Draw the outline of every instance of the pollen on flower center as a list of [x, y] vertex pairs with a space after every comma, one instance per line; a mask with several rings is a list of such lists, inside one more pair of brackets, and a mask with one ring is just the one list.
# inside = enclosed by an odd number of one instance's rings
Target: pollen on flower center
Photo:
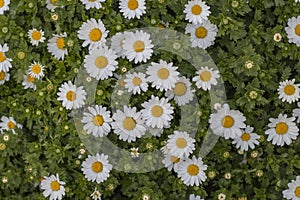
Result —
[[134, 77], [136, 78], [133, 78], [132, 82], [134, 86], [139, 86], [142, 82], [142, 80], [138, 77]]
[[98, 56], [95, 61], [95, 64], [98, 68], [102, 69], [106, 67], [108, 63], [108, 61], [106, 57], [104, 56]]
[[97, 126], [102, 126], [104, 122], [104, 120], [102, 116], [101, 115], [98, 115], [94, 116], [93, 120], [93, 124]]
[[187, 172], [192, 176], [193, 176], [197, 175], [199, 171], [199, 167], [198, 166], [194, 164], [190, 164], [187, 169]]
[[249, 141], [250, 139], [250, 134], [248, 133], [243, 133], [241, 136], [242, 141]]
[[178, 138], [176, 141], [176, 145], [178, 148], [182, 148], [181, 149], [186, 147], [187, 145], [187, 141], [183, 138]]
[[180, 158], [173, 156], [171, 156], [171, 161], [174, 163], [178, 163], [180, 160]]
[[136, 0], [129, 0], [128, 3], [128, 8], [131, 10], [136, 10], [138, 7], [138, 1]]
[[32, 71], [33, 73], [38, 74], [41, 72], [41, 66], [36, 64], [34, 66], [33, 64]]
[[160, 106], [156, 105], [152, 107], [151, 111], [153, 116], [156, 117], [160, 117], [163, 113], [163, 108]]
[[145, 48], [145, 45], [143, 41], [139, 40], [137, 41], [135, 41], [133, 45], [133, 49], [137, 52], [140, 53], [138, 52], [143, 52]]
[[27, 77], [28, 82], [32, 82], [30, 83], [34, 82], [34, 77], [28, 74]]
[[0, 73], [0, 81], [4, 80], [6, 75], [6, 73], [2, 71]]
[[202, 7], [199, 5], [194, 5], [191, 9], [192, 14], [196, 15], [200, 15], [202, 11]]
[[7, 125], [9, 129], [14, 129], [15, 127], [15, 123], [11, 121], [9, 121]]
[[224, 127], [227, 128], [231, 128], [233, 126], [234, 122], [234, 120], [231, 116], [227, 115], [222, 119], [222, 122], [221, 122]]
[[125, 83], [124, 78], [122, 78], [118, 80], [118, 82], [119, 86], [124, 87], [125, 85]]
[[284, 92], [286, 95], [293, 95], [294, 94], [296, 89], [295, 88], [293, 85], [287, 85], [286, 87], [285, 85]]
[[64, 50], [65, 44], [65, 42], [63, 38], [58, 38], [56, 42], [57, 47], [62, 50]]
[[300, 186], [297, 186], [294, 192], [297, 197], [300, 198]]
[[[6, 58], [3, 52], [0, 52], [0, 62], [4, 62], [6, 59]], [[0, 1], [1, 1], [2, 0], [0, 0]]]
[[186, 93], [187, 89], [185, 84], [181, 82], [177, 83], [176, 83], [174, 88], [173, 90], [175, 95], [180, 96], [182, 96]]
[[130, 130], [129, 131], [134, 129], [136, 125], [136, 124], [135, 120], [131, 117], [126, 117], [123, 122], [123, 126], [126, 130]]
[[89, 38], [94, 42], [96, 42], [100, 40], [101, 40], [102, 34], [101, 30], [99, 28], [95, 28], [91, 30], [89, 34]]
[[67, 100], [72, 101], [74, 101], [76, 98], [76, 93], [73, 91], [68, 91], [66, 95]]
[[300, 36], [300, 24], [298, 24], [295, 28], [295, 34], [298, 36]]
[[157, 74], [159, 78], [164, 80], [168, 78], [169, 76], [169, 70], [165, 68], [162, 68], [158, 70]]
[[60, 188], [60, 184], [56, 181], [52, 181], [50, 185], [51, 189], [54, 191], [58, 191]]
[[32, 38], [35, 40], [40, 40], [42, 36], [42, 34], [38, 31], [34, 31], [32, 34]]
[[207, 35], [207, 31], [204, 27], [200, 27], [195, 30], [195, 34], [197, 38], [205, 38]]
[[3, 1], [5, 0], [0, 0], [0, 8], [4, 7], [5, 2]]
[[280, 122], [276, 124], [276, 128], [274, 129], [276, 129], [276, 133], [281, 135], [286, 134], [286, 133], [288, 130], [288, 125], [284, 122]]
[[210, 81], [212, 76], [211, 74], [212, 73], [206, 70], [204, 72], [203, 70], [200, 74], [200, 80], [204, 82], [206, 82]]
[[98, 161], [93, 163], [91, 169], [92, 167], [92, 170], [96, 173], [100, 173], [103, 169], [103, 164], [100, 162]]

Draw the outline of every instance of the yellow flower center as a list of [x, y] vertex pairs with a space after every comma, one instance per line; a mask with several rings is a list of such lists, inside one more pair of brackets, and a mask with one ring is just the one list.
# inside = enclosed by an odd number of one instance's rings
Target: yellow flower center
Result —
[[159, 78], [164, 80], [168, 78], [169, 76], [169, 70], [165, 68], [162, 68], [158, 70], [157, 74]]
[[52, 4], [59, 1], [60, 0], [50, 0]]
[[175, 95], [178, 96], [182, 96], [186, 93], [187, 89], [185, 84], [181, 82], [177, 83], [176, 83], [174, 88], [173, 90]]
[[58, 38], [56, 42], [57, 47], [62, 50], [64, 50], [65, 44], [65, 42], [63, 38]]
[[32, 82], [30, 83], [34, 82], [34, 77], [28, 74], [27, 77], [28, 82]]
[[187, 169], [187, 171], [189, 174], [189, 175], [193, 176], [197, 175], [199, 171], [199, 167], [198, 166], [194, 164], [190, 164]]
[[74, 101], [76, 98], [76, 93], [73, 91], [68, 91], [66, 95], [67, 100], [72, 101]]
[[285, 85], [284, 92], [286, 95], [293, 95], [294, 94], [296, 89], [295, 88], [293, 85], [287, 85], [286, 87]]
[[134, 86], [139, 86], [142, 82], [142, 80], [138, 77], [134, 77], [136, 78], [133, 78], [132, 82]]
[[135, 120], [131, 117], [126, 117], [123, 122], [123, 126], [126, 130], [130, 130], [129, 131], [134, 129], [136, 125], [136, 124]]
[[300, 186], [297, 186], [294, 192], [297, 197], [300, 198]]
[[108, 61], [106, 57], [104, 56], [98, 56], [95, 61], [95, 64], [98, 68], [102, 69], [106, 67], [108, 63]]
[[15, 127], [15, 123], [11, 121], [10, 120], [7, 124], [8, 128], [10, 129], [14, 129]]
[[2, 71], [0, 73], [0, 81], [3, 81], [5, 79], [6, 73]]
[[201, 81], [206, 82], [210, 81], [212, 76], [210, 71], [206, 70], [205, 70], [201, 72], [200, 75], [200, 79]]
[[32, 71], [33, 73], [38, 74], [40, 73], [42, 68], [41, 67], [40, 65], [36, 64], [34, 66], [33, 64]]
[[138, 1], [136, 0], [129, 0], [128, 3], [128, 8], [131, 10], [136, 10], [138, 7]]
[[89, 2], [95, 2], [97, 0], [89, 0]]
[[94, 162], [92, 165], [92, 170], [96, 173], [100, 173], [103, 169], [103, 164], [101, 162], [97, 161], [98, 162]]
[[125, 83], [124, 78], [120, 78], [122, 79], [119, 79], [118, 84], [122, 87], [126, 86], [125, 85]]
[[223, 127], [227, 128], [231, 128], [233, 126], [234, 122], [234, 119], [230, 116], [228, 115], [223, 118], [221, 124], [222, 122]]
[[187, 141], [183, 138], [178, 138], [176, 141], [176, 145], [177, 147], [182, 149], [186, 147], [187, 145]]
[[152, 114], [154, 117], [158, 117], [162, 116], [163, 112], [163, 108], [160, 106], [157, 105], [153, 106], [151, 110]]
[[32, 36], [33, 39], [36, 40], [40, 40], [42, 36], [41, 32], [37, 31], [33, 31]]
[[286, 133], [288, 130], [288, 125], [284, 122], [278, 122], [280, 123], [276, 124], [276, 128], [274, 129], [276, 129], [276, 133], [280, 135], [286, 134]]
[[50, 185], [50, 186], [53, 191], [57, 191], [60, 190], [60, 184], [56, 181], [52, 181]]
[[200, 15], [202, 11], [202, 7], [199, 5], [194, 5], [191, 9], [192, 14], [196, 15]]
[[249, 141], [251, 137], [249, 133], [243, 133], [241, 136], [242, 141]]
[[298, 36], [300, 36], [300, 25], [298, 24], [295, 28], [295, 34]]
[[171, 161], [174, 163], [178, 163], [180, 160], [180, 158], [173, 156], [171, 156]]
[[143, 41], [139, 40], [137, 41], [135, 41], [133, 45], [133, 49], [138, 53], [144, 51], [145, 47], [145, 45]]
[[0, 0], [0, 8], [4, 7], [5, 2], [3, 1], [5, 0]]
[[195, 34], [197, 38], [205, 38], [207, 36], [207, 32], [206, 28], [202, 27], [200, 27], [196, 29]]
[[[0, 52], [0, 62], [4, 62], [6, 59], [6, 58], [3, 52]], [[0, 1], [1, 1], [2, 0], [0, 0]]]
[[100, 40], [101, 40], [102, 34], [101, 30], [99, 28], [95, 28], [91, 30], [89, 34], [89, 38], [94, 42], [96, 42]]
[[95, 116], [94, 116], [93, 120], [93, 124], [96, 126], [102, 126], [102, 125], [104, 122], [104, 120], [102, 116], [101, 115], [97, 115]]

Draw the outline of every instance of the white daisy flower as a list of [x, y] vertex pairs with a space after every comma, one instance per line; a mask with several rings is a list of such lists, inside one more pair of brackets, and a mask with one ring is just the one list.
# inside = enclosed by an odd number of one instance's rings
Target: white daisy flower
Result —
[[38, 79], [38, 80], [44, 77], [43, 69], [44, 71], [44, 66], [42, 66], [39, 62], [35, 62], [29, 66], [29, 69], [28, 74], [33, 77]]
[[10, 130], [14, 133], [12, 134], [16, 134], [15, 129], [17, 128], [22, 129], [23, 126], [22, 125], [17, 123], [14, 119], [13, 117], [9, 117], [3, 116], [1, 117], [0, 128], [1, 130], [5, 130], [10, 131]]
[[195, 139], [191, 138], [187, 132], [183, 131], [174, 131], [174, 134], [168, 136], [167, 146], [170, 150], [169, 154], [180, 158], [187, 157], [195, 150]]
[[94, 192], [90, 195], [93, 200], [101, 200], [101, 193], [95, 188]]
[[198, 88], [202, 89], [206, 91], [211, 89], [211, 85], [217, 85], [217, 79], [220, 77], [219, 72], [218, 70], [213, 70], [212, 68], [208, 68], [206, 65], [205, 67], [201, 67], [201, 69], [196, 72], [197, 76], [193, 77], [193, 79], [192, 79], [195, 83], [197, 87]]
[[147, 81], [146, 76], [144, 73], [138, 72], [133, 72], [133, 74], [126, 74], [124, 81], [125, 83], [125, 88], [129, 89], [128, 90], [128, 92], [132, 92], [135, 96], [135, 94], [139, 94], [142, 92], [140, 91], [146, 92], [148, 89], [148, 85]]
[[28, 74], [24, 74], [26, 75], [23, 75], [23, 80], [22, 84], [24, 87], [24, 89], [26, 89], [30, 88], [34, 90], [36, 90], [36, 85], [34, 84], [35, 78], [32, 76]]
[[105, 28], [103, 23], [99, 18], [97, 22], [97, 20], [93, 18], [92, 18], [86, 22], [83, 23], [78, 32], [78, 38], [84, 41], [82, 45], [84, 47], [85, 47], [89, 45], [89, 51], [93, 50], [96, 48], [97, 48], [101, 47], [105, 45], [106, 39], [108, 32]]
[[300, 84], [295, 84], [295, 79], [291, 79], [293, 80], [286, 80], [282, 82], [280, 82], [279, 88], [277, 90], [279, 95], [279, 99], [282, 99], [283, 102], [287, 101], [287, 102], [291, 104], [292, 103], [296, 101], [300, 98], [300, 94], [299, 96], [300, 91], [299, 86]]
[[272, 139], [272, 144], [275, 145], [282, 146], [285, 144], [289, 145], [290, 143], [291, 145], [292, 140], [296, 140], [298, 135], [299, 130], [295, 122], [294, 123], [295, 117], [288, 118], [286, 114], [279, 114], [278, 118], [270, 118], [269, 121], [272, 122], [268, 124], [269, 129], [265, 131], [265, 134], [268, 135], [267, 141], [271, 141]]
[[54, 12], [55, 9], [59, 7], [54, 4], [57, 3], [61, 0], [47, 0], [47, 3], [46, 8], [50, 10], [52, 12]]
[[39, 42], [43, 43], [44, 42], [46, 38], [44, 36], [44, 32], [42, 30], [38, 31], [38, 30], [34, 28], [28, 31], [28, 36], [30, 39], [30, 43], [33, 45], [38, 46]]
[[122, 32], [124, 33], [119, 32], [115, 34], [111, 39], [111, 46], [112, 50], [114, 50], [118, 56], [123, 57], [121, 58], [125, 58], [123, 45], [127, 34], [134, 34], [131, 32]]
[[64, 107], [69, 110], [74, 109], [80, 108], [86, 103], [84, 102], [86, 99], [86, 93], [82, 86], [78, 87], [74, 85], [73, 85], [71, 81], [68, 81], [68, 84], [67, 82], [63, 83], [59, 89], [59, 92], [57, 93], [58, 97], [57, 100], [62, 102], [63, 107]]
[[185, 8], [183, 12], [186, 14], [186, 20], [194, 24], [201, 23], [205, 20], [208, 20], [208, 16], [209, 16], [211, 12], [209, 11], [210, 7], [205, 4], [206, 3], [200, 0], [191, 0], [193, 1], [189, 1], [185, 6]]
[[47, 46], [48, 52], [52, 54], [56, 59], [61, 60], [59, 59], [64, 60], [64, 56], [67, 55], [68, 55], [68, 49], [67, 51], [65, 39], [67, 36], [68, 35], [64, 32], [63, 34], [53, 34], [53, 37], [50, 39], [49, 40]]
[[6, 43], [2, 46], [0, 43], [0, 71], [8, 72], [10, 67], [11, 69], [12, 67], [12, 66], [10, 62], [13, 60], [9, 58], [8, 59], [5, 55], [5, 51], [6, 53], [9, 49], [9, 48]]
[[190, 200], [205, 200], [203, 199], [199, 196], [193, 195], [195, 194], [190, 194], [189, 199]]
[[106, 107], [99, 106], [97, 105], [93, 107], [88, 107], [88, 112], [84, 112], [83, 114], [83, 118], [80, 122], [84, 123], [83, 129], [87, 131], [87, 134], [91, 134], [97, 137], [102, 137], [105, 135], [109, 135], [107, 134], [111, 131], [111, 127], [110, 124], [112, 121], [111, 114], [109, 110], [108, 112]]
[[108, 156], [103, 154], [99, 155], [97, 152], [96, 156], [92, 156], [88, 155], [88, 157], [82, 164], [82, 169], [83, 173], [88, 181], [92, 181], [92, 182], [96, 181], [99, 185], [102, 181], [103, 183], [108, 178], [110, 174], [109, 174], [112, 169], [113, 166], [109, 163]]
[[7, 81], [9, 81], [10, 75], [8, 72], [0, 71], [0, 85], [2, 85]]
[[129, 150], [131, 150], [131, 154], [132, 158], [138, 158], [140, 153], [138, 152], [139, 148], [134, 148], [134, 147]]
[[4, 11], [8, 11], [9, 9], [10, 0], [0, 0], [0, 15], [3, 15], [4, 13]]
[[187, 24], [186, 28], [185, 29], [185, 33], [188, 34], [189, 32], [191, 38], [190, 39], [192, 48], [193, 47], [197, 47], [205, 49], [210, 46], [214, 44], [215, 37], [217, 36], [218, 29], [216, 25], [212, 24], [209, 20], [206, 20], [201, 23], [197, 24]]
[[184, 105], [193, 100], [195, 90], [191, 89], [191, 84], [189, 80], [185, 77], [180, 77], [178, 81], [172, 89], [167, 91], [166, 94], [167, 98], [170, 100], [174, 98], [175, 102], [180, 106]]
[[144, 109], [140, 112], [142, 112], [142, 116], [145, 121], [145, 124], [150, 127], [155, 128], [161, 128], [166, 127], [170, 125], [170, 122], [173, 118], [172, 114], [174, 113], [173, 108], [166, 98], [163, 98], [159, 99], [159, 98], [152, 95], [150, 100], [143, 103], [142, 104], [142, 105]]
[[181, 159], [179, 157], [173, 156], [170, 154], [166, 154], [163, 156], [165, 156], [163, 160], [162, 161], [162, 162], [167, 169], [168, 171], [172, 171], [173, 168], [176, 173], [178, 170], [178, 163], [179, 163]]
[[282, 190], [283, 198], [285, 198], [289, 200], [300, 200], [300, 176], [298, 176], [297, 175], [296, 180], [292, 180], [289, 184], [288, 182], [288, 189], [283, 191]]
[[241, 136], [237, 136], [232, 142], [232, 144], [236, 144], [236, 148], [241, 150], [244, 151], [248, 151], [248, 148], [254, 149], [256, 144], [257, 146], [259, 143], [258, 139], [261, 137], [255, 133], [253, 133], [254, 128], [247, 125], [244, 131]]
[[289, 43], [295, 43], [297, 47], [300, 47], [300, 16], [297, 16], [297, 18], [295, 17], [290, 18], [288, 21], [287, 25], [289, 26], [285, 27], [285, 31], [286, 31]]
[[140, 19], [141, 16], [146, 13], [146, 11], [145, 0], [120, 0], [119, 6], [120, 10], [124, 17], [130, 19], [135, 18]]
[[120, 140], [126, 141], [129, 142], [135, 142], [136, 138], [140, 138], [145, 134], [146, 130], [145, 125], [144, 127], [144, 122], [141, 117], [141, 112], [137, 112], [137, 108], [136, 107], [130, 108], [126, 106], [124, 106], [123, 111], [119, 110], [116, 111], [113, 116], [114, 122], [112, 122], [112, 128], [114, 129], [114, 133], [118, 135]]
[[300, 123], [300, 102], [297, 103], [298, 108], [293, 109], [293, 111], [292, 115], [296, 118], [297, 118], [297, 121], [295, 122]]
[[214, 134], [225, 137], [225, 139], [234, 138], [242, 135], [242, 128], [246, 128], [246, 126], [244, 122], [246, 119], [240, 111], [236, 110], [230, 110], [229, 106], [228, 104], [224, 104], [222, 108], [217, 111], [217, 113], [211, 114], [209, 119], [210, 127], [212, 130]]
[[150, 66], [147, 69], [146, 74], [148, 75], [147, 79], [151, 84], [152, 82], [152, 87], [153, 87], [160, 90], [161, 91], [166, 90], [164, 91], [170, 90], [175, 87], [175, 83], [178, 82], [180, 73], [177, 71], [178, 67], [173, 66], [173, 62], [168, 64], [166, 61], [161, 60], [159, 61], [161, 62], [157, 63], [152, 62]]
[[90, 76], [95, 78], [98, 80], [103, 80], [108, 78], [109, 77], [113, 76], [113, 72], [115, 71], [118, 66], [118, 62], [116, 61], [117, 57], [117, 56], [113, 51], [109, 49], [105, 46], [106, 47], [101, 47], [94, 50], [90, 52], [90, 54], [85, 56], [84, 62], [84, 66]]
[[179, 178], [188, 186], [198, 186], [203, 182], [205, 181], [207, 177], [204, 171], [207, 169], [207, 165], [205, 165], [200, 157], [198, 159], [194, 156], [193, 155], [192, 159], [186, 158], [185, 160], [181, 160], [178, 164], [178, 169], [177, 173]]
[[88, 10], [92, 8], [94, 8], [98, 9], [102, 8], [102, 6], [101, 2], [105, 2], [105, 0], [81, 0], [81, 2], [85, 5], [85, 9]]
[[153, 52], [152, 48], [154, 47], [151, 40], [150, 39], [150, 34], [144, 32], [140, 30], [139, 30], [132, 34], [127, 33], [124, 42], [123, 41], [124, 54], [130, 62], [134, 60], [135, 65], [139, 62], [145, 62], [151, 58]]
[[41, 182], [41, 189], [45, 191], [43, 193], [44, 197], [46, 197], [50, 196], [49, 199], [52, 200], [61, 200], [62, 198], [65, 194], [65, 189], [63, 185], [65, 185], [65, 182], [61, 181], [60, 180], [58, 174], [55, 175], [57, 176], [51, 175], [50, 177], [44, 176], [44, 178]]

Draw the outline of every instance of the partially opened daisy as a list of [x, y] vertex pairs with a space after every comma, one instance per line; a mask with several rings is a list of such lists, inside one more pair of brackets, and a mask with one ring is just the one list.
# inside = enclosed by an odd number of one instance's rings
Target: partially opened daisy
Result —
[[293, 80], [286, 80], [282, 82], [281, 81], [278, 89], [279, 99], [282, 99], [283, 102], [287, 101], [287, 102], [291, 104], [292, 103], [296, 101], [300, 98], [300, 90], [299, 88], [300, 84], [295, 84], [295, 79], [291, 79]]
[[162, 91], [166, 90], [164, 91], [170, 90], [175, 87], [175, 83], [178, 82], [179, 78], [179, 72], [177, 71], [178, 67], [173, 66], [173, 63], [168, 63], [165, 61], [161, 60], [159, 61], [161, 62], [157, 63], [152, 62], [150, 66], [148, 67], [147, 68], [146, 74], [148, 75], [147, 80], [152, 84], [151, 86]]
[[4, 13], [4, 11], [8, 11], [9, 9], [10, 0], [0, 0], [0, 15], [3, 15]]
[[43, 69], [44, 71], [44, 66], [42, 66], [39, 62], [35, 62], [29, 66], [29, 69], [28, 74], [33, 77], [37, 79], [40, 79], [44, 77]]
[[146, 13], [146, 11], [145, 0], [120, 0], [119, 6], [120, 10], [124, 17], [130, 19], [135, 18], [140, 19], [141, 16]]
[[209, 11], [210, 7], [205, 4], [206, 3], [200, 0], [191, 0], [193, 1], [189, 1], [185, 6], [185, 8], [183, 12], [186, 14], [186, 20], [187, 20], [192, 23], [197, 24], [197, 23], [201, 23], [205, 20], [208, 20], [208, 17], [211, 12]]
[[139, 30], [132, 34], [127, 33], [124, 41], [123, 42], [124, 55], [130, 60], [128, 61], [134, 61], [135, 64], [139, 62], [145, 62], [151, 58], [153, 52], [152, 48], [154, 47], [150, 38], [150, 34], [147, 33], [141, 30]]
[[300, 47], [300, 16], [297, 16], [297, 18], [295, 17], [293, 17], [288, 20], [287, 27], [285, 27], [285, 31], [286, 31], [289, 43], [295, 43], [297, 47]]
[[30, 39], [30, 43], [33, 45], [38, 46], [39, 42], [43, 43], [44, 42], [46, 38], [44, 36], [44, 32], [41, 30], [38, 31], [38, 30], [34, 28], [28, 31], [28, 36]]
[[45, 191], [43, 193], [44, 197], [49, 197], [50, 200], [61, 200], [62, 198], [65, 194], [65, 189], [63, 185], [65, 185], [65, 182], [61, 181], [60, 180], [58, 174], [55, 175], [57, 176], [51, 175], [50, 177], [44, 176], [44, 178], [41, 182], [41, 189]]
[[2, 85], [7, 81], [9, 81], [10, 75], [8, 72], [0, 71], [0, 85]]
[[166, 97], [167, 95], [168, 99], [173, 99], [174, 97], [175, 102], [180, 106], [184, 105], [193, 100], [195, 90], [191, 89], [191, 85], [190, 81], [186, 78], [184, 77], [180, 77], [178, 81], [179, 82], [176, 82], [174, 87], [166, 92]]
[[249, 147], [252, 149], [254, 149], [256, 144], [257, 146], [259, 143], [258, 139], [261, 137], [255, 133], [253, 133], [254, 128], [249, 126], [246, 126], [245, 130], [243, 131], [242, 135], [236, 137], [232, 142], [232, 144], [236, 144], [236, 148], [241, 150], [244, 151], [248, 151]]
[[141, 113], [137, 112], [137, 108], [136, 107], [130, 108], [124, 105], [123, 110], [124, 111], [118, 110], [116, 112], [113, 116], [114, 122], [112, 122], [112, 128], [114, 129], [114, 133], [118, 135], [120, 140], [126, 141], [129, 142], [136, 141], [137, 138], [140, 138], [145, 134], [146, 130], [144, 123], [144, 122], [141, 117]]
[[145, 124], [150, 127], [155, 128], [162, 128], [170, 125], [170, 123], [173, 118], [172, 113], [173, 115], [174, 109], [171, 105], [166, 98], [162, 98], [156, 97], [152, 95], [150, 100], [146, 101], [147, 102], [142, 103], [143, 108], [145, 108], [140, 112], [142, 112], [142, 116], [145, 121]]
[[95, 188], [94, 192], [89, 196], [94, 200], [101, 200], [101, 193]]
[[117, 55], [113, 51], [109, 49], [105, 46], [106, 47], [100, 47], [96, 49], [91, 51], [90, 54], [85, 56], [84, 62], [84, 66], [90, 76], [95, 78], [98, 80], [103, 80], [113, 76], [113, 72], [115, 71], [118, 66], [118, 62], [116, 61], [117, 57]]
[[236, 110], [230, 110], [229, 106], [228, 104], [224, 104], [222, 108], [217, 111], [217, 113], [212, 113], [209, 120], [210, 126], [214, 134], [225, 137], [225, 139], [229, 139], [229, 138], [233, 139], [238, 136], [241, 136], [242, 132], [241, 128], [246, 128], [246, 126], [244, 122], [246, 119], [240, 111]]
[[300, 200], [300, 176], [297, 176], [295, 180], [293, 180], [289, 183], [288, 184], [288, 189], [283, 191], [282, 190], [283, 198], [285, 198], [289, 200]]
[[47, 0], [47, 3], [46, 8], [50, 10], [52, 13], [58, 6], [54, 4], [57, 3], [61, 0]]
[[105, 28], [103, 22], [99, 19], [97, 20], [93, 18], [92, 18], [85, 22], [81, 25], [79, 32], [78, 30], [78, 38], [84, 41], [82, 45], [84, 47], [88, 46], [89, 44], [89, 49], [90, 51], [94, 49], [105, 45], [106, 39], [108, 32]]
[[94, 8], [98, 9], [102, 8], [102, 6], [101, 2], [103, 2], [106, 0], [81, 0], [81, 2], [85, 5], [85, 9], [88, 10], [92, 8]]
[[138, 72], [132, 72], [134, 73], [130, 73], [126, 74], [124, 81], [125, 83], [125, 88], [129, 89], [128, 90], [128, 92], [132, 92], [134, 94], [139, 94], [142, 92], [140, 91], [146, 92], [148, 89], [148, 85], [147, 81], [146, 76], [144, 73]]
[[133, 34], [132, 32], [128, 32], [124, 31], [126, 32], [119, 32], [114, 35], [111, 39], [111, 49], [115, 51], [117, 55], [123, 58], [125, 58], [123, 44], [124, 46], [124, 41], [125, 39], [127, 34]]
[[138, 158], [140, 153], [138, 152], [139, 148], [136, 148], [134, 147], [130, 149], [131, 151], [131, 153], [130, 153], [133, 159], [134, 158]]
[[59, 92], [57, 93], [58, 97], [57, 100], [62, 102], [63, 107], [64, 107], [69, 110], [74, 109], [76, 109], [82, 107], [85, 103], [86, 96], [86, 92], [84, 91], [83, 86], [78, 87], [75, 85], [70, 81], [63, 83], [59, 89], [58, 88]]
[[299, 129], [294, 121], [296, 117], [292, 117], [288, 118], [286, 114], [279, 114], [278, 118], [271, 118], [269, 119], [270, 123], [268, 125], [269, 129], [265, 131], [265, 134], [268, 135], [267, 141], [272, 141], [272, 145], [284, 146], [286, 143], [287, 145], [291, 144], [292, 140], [296, 140], [299, 133]]
[[187, 132], [183, 131], [173, 131], [175, 132], [171, 135], [168, 135], [167, 147], [170, 149], [169, 154], [180, 158], [187, 157], [195, 150], [195, 139], [191, 138]]
[[65, 55], [68, 55], [68, 51], [66, 47], [66, 44], [65, 39], [67, 36], [67, 34], [65, 33], [61, 34], [53, 34], [53, 37], [50, 39], [49, 40], [47, 46], [48, 52], [52, 54], [56, 59], [61, 60], [59, 59], [64, 60]]
[[297, 119], [296, 122], [299, 123], [300, 123], [300, 102], [298, 102], [297, 105], [298, 108], [293, 109], [292, 113], [293, 112], [292, 114], [294, 118], [295, 117]]
[[6, 52], [10, 49], [9, 48], [6, 43], [2, 46], [0, 43], [0, 71], [8, 72], [11, 67], [12, 69], [12, 67], [11, 63], [12, 59], [6, 57], [5, 52]]
[[105, 181], [109, 176], [113, 166], [109, 163], [108, 156], [103, 154], [103, 153], [99, 155], [98, 153], [94, 156], [88, 155], [88, 157], [82, 164], [82, 170], [85, 177], [88, 181], [97, 182], [98, 184]]
[[11, 131], [15, 134], [16, 134], [15, 129], [17, 128], [22, 129], [23, 126], [22, 125], [17, 123], [14, 119], [15, 118], [11, 117], [2, 116], [1, 119], [0, 125], [0, 129], [3, 130]]
[[187, 24], [186, 28], [185, 29], [185, 33], [190, 35], [191, 46], [194, 47], [198, 47], [204, 49], [214, 44], [214, 41], [218, 31], [217, 26], [213, 24], [208, 20], [206, 20], [201, 23], [195, 24]]
[[87, 131], [87, 134], [91, 134], [97, 137], [99, 136], [102, 137], [105, 135], [109, 135], [107, 134], [111, 131], [111, 127], [110, 124], [112, 121], [110, 111], [108, 111], [106, 107], [104, 107], [96, 105], [96, 106], [87, 108], [88, 112], [84, 112], [83, 114], [83, 118], [80, 122], [84, 123], [83, 129]]
[[24, 89], [26, 89], [30, 88], [34, 90], [36, 90], [36, 85], [34, 84], [35, 78], [27, 73], [28, 74], [24, 74], [23, 76], [23, 80], [22, 84], [24, 87]]
[[165, 156], [163, 160], [162, 161], [162, 162], [167, 169], [168, 171], [172, 171], [173, 168], [176, 173], [178, 170], [178, 163], [179, 163], [181, 159], [178, 157], [174, 156], [170, 154], [166, 154], [163, 156]]
[[199, 88], [205, 90], [205, 91], [210, 90], [212, 85], [217, 85], [217, 79], [220, 77], [219, 72], [218, 70], [215, 70], [206, 66], [205, 67], [201, 67], [196, 73], [198, 75], [192, 78], [194, 79], [192, 79], [195, 83], [198, 89]]
[[190, 194], [189, 199], [190, 200], [205, 200], [203, 199], [199, 196], [193, 195], [195, 194]]
[[207, 169], [207, 165], [205, 165], [200, 157], [198, 159], [194, 156], [193, 155], [192, 159], [186, 158], [185, 160], [181, 160], [178, 164], [178, 169], [177, 173], [179, 177], [187, 186], [199, 186], [203, 182], [205, 181], [207, 177], [204, 171]]

